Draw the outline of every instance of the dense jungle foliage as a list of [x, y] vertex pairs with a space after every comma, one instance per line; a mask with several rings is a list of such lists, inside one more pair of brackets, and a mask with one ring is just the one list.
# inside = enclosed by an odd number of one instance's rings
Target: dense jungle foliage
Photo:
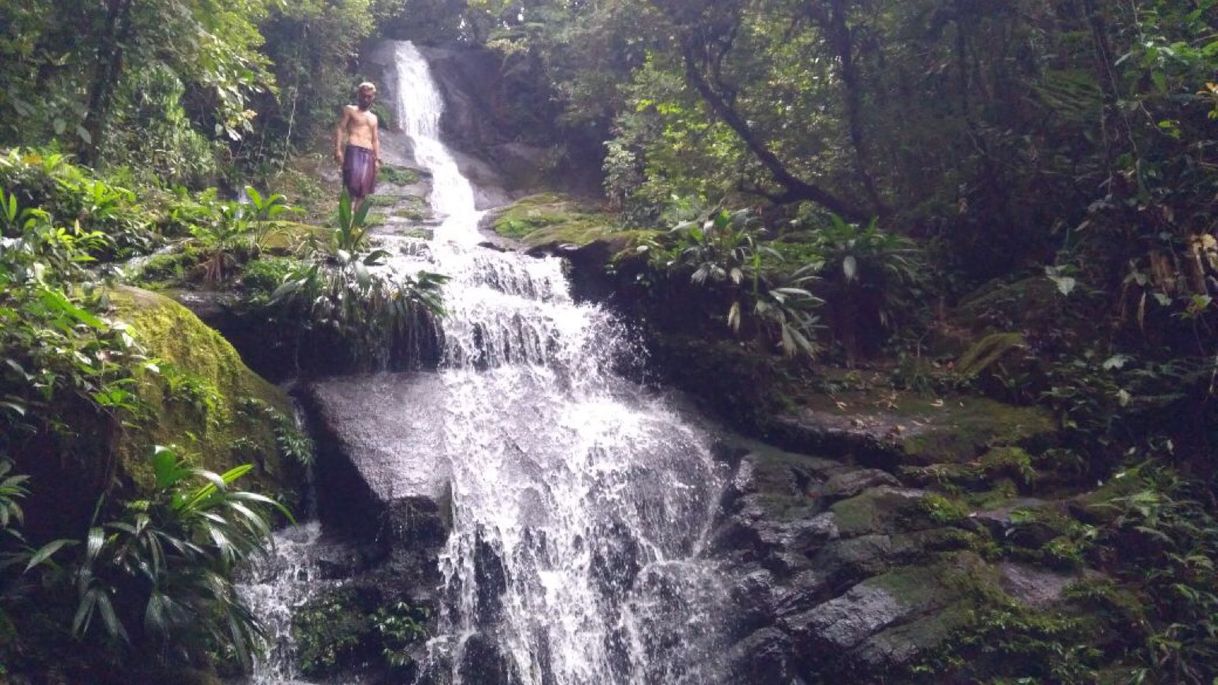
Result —
[[[1090, 519], [1068, 526], [1048, 555], [1062, 565], [1099, 567], [1107, 576], [1085, 599], [1125, 628], [1100, 650], [1077, 617], [986, 616], [980, 632], [922, 666], [928, 674], [980, 663], [1012, 682], [1213, 682], [1218, 675], [1218, 412], [1218, 231], [1212, 217], [1218, 186], [1218, 7], [1214, 0], [610, 0], [587, 2], [476, 0], [107, 0], [103, 2], [0, 0], [0, 532], [0, 680], [53, 672], [62, 681], [128, 682], [192, 670], [236, 672], [259, 641], [259, 628], [232, 590], [234, 568], [267, 546], [269, 527], [289, 513], [291, 489], [267, 479], [238, 490], [276, 456], [303, 469], [312, 452], [280, 397], [248, 390], [228, 398], [216, 379], [176, 363], [132, 330], [122, 283], [232, 292], [253, 319], [268, 321], [297, 371], [316, 371], [317, 350], [353, 340], [345, 367], [384, 365], [384, 349], [443, 310], [436, 273], [392, 285], [373, 270], [383, 257], [365, 239], [369, 205], [354, 213], [318, 182], [318, 154], [351, 85], [368, 76], [359, 51], [380, 36], [485, 50], [500, 64], [494, 112], [509, 138], [548, 149], [551, 170], [597, 167], [603, 193], [590, 199], [631, 242], [613, 263], [672, 332], [741, 343], [752, 355], [786, 357], [783, 374], [807, 379], [820, 364], [879, 370], [893, 387], [940, 393], [970, 392], [1054, 409], [1066, 437], [1023, 473], [1047, 497], [1104, 485]], [[185, 415], [178, 436], [152, 432], [166, 406]], [[207, 457], [221, 437], [251, 435], [263, 425], [266, 438], [227, 440], [233, 454]]]

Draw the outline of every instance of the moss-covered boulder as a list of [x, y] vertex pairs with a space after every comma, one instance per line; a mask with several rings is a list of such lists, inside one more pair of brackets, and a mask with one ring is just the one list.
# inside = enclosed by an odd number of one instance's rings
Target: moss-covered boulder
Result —
[[769, 437], [793, 449], [825, 451], [849, 456], [890, 470], [899, 466], [971, 462], [993, 448], [1006, 447], [1044, 449], [1055, 441], [1058, 428], [1051, 414], [1043, 408], [1014, 406], [979, 397], [935, 398], [914, 393], [886, 390], [882, 392], [860, 390], [831, 394], [809, 395], [799, 398], [799, 406], [774, 418], [768, 427]]
[[622, 229], [613, 215], [601, 211], [569, 196], [551, 193], [544, 193], [526, 197], [496, 212], [489, 217], [490, 225], [498, 235], [518, 241], [530, 248], [552, 245], [564, 245], [585, 246], [597, 241], [610, 241], [618, 245], [618, 250], [637, 245], [643, 239], [655, 235], [655, 231]]
[[149, 358], [146, 366], [137, 372], [135, 389], [144, 410], [119, 433], [114, 448], [119, 476], [141, 490], [152, 487], [154, 479], [148, 456], [154, 445], [179, 445], [201, 467], [220, 472], [244, 463], [256, 464], [252, 478], [266, 489], [287, 494], [300, 479], [300, 469], [290, 454], [297, 440], [292, 403], [284, 392], [249, 370], [233, 347], [220, 334], [203, 323], [185, 307], [162, 295], [122, 286], [111, 294], [115, 320], [125, 324], [131, 337], [144, 348]]

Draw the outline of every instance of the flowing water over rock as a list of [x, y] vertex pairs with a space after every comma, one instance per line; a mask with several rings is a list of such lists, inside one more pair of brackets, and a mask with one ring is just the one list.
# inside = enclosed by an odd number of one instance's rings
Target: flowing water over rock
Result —
[[714, 576], [695, 559], [721, 485], [705, 434], [609, 371], [615, 356], [631, 352], [624, 329], [599, 307], [572, 302], [560, 260], [480, 249], [473, 190], [438, 135], [443, 102], [418, 51], [410, 44], [397, 45], [399, 114], [419, 162], [434, 173], [433, 208], [442, 219], [431, 251], [438, 271], [453, 277], [445, 292], [443, 394], [428, 400], [443, 402], [447, 413], [442, 430], [452, 471], [452, 532], [441, 562], [444, 584], [440, 634], [434, 640], [424, 678], [460, 682], [593, 683], [711, 678], [698, 669], [709, 661], [701, 636], [713, 635], [712, 602], [702, 601], [715, 592]]
[[[627, 330], [601, 307], [572, 300], [561, 260], [482, 249], [473, 189], [439, 135], [444, 102], [419, 51], [410, 43], [395, 44], [397, 116], [410, 139], [416, 161], [433, 174], [432, 207], [440, 222], [427, 249], [400, 249], [391, 267], [405, 274], [424, 268], [451, 276], [444, 293], [447, 313], [440, 326], [441, 369], [405, 401], [372, 378], [358, 386], [384, 395], [371, 416], [359, 416], [358, 439], [377, 436], [380, 466], [373, 480], [387, 498], [419, 481], [418, 474], [395, 472], [404, 462], [450, 478], [451, 529], [440, 556], [439, 617], [417, 680], [426, 683], [517, 683], [565, 685], [601, 683], [722, 683], [718, 660], [726, 592], [713, 564], [701, 556], [726, 475], [711, 453], [712, 438], [694, 417], [613, 373], [614, 362], [636, 351]], [[321, 382], [319, 396], [349, 397], [356, 379], [339, 380], [329, 389]], [[412, 239], [381, 234], [386, 245]], [[384, 435], [386, 425], [400, 427], [402, 435]]]

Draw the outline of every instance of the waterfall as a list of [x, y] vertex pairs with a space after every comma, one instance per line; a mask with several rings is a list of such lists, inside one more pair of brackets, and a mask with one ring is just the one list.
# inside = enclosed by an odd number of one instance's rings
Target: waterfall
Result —
[[440, 136], [444, 103], [426, 60], [411, 43], [399, 43], [396, 48], [397, 114], [413, 144], [417, 161], [434, 175], [432, 206], [440, 220], [431, 250], [436, 270], [452, 277], [444, 292], [447, 315], [442, 323], [443, 375], [448, 419], [442, 429], [452, 462], [453, 531], [440, 562], [445, 583], [439, 633], [432, 641], [423, 680], [460, 683], [513, 682], [541, 684], [715, 682], [713, 651], [717, 608], [724, 604], [712, 567], [698, 556], [722, 484], [705, 431], [667, 404], [611, 373], [614, 356], [632, 353], [631, 337], [615, 318], [598, 306], [573, 302], [560, 260], [481, 249], [474, 190]]
[[[672, 402], [614, 374], [615, 362], [638, 352], [629, 331], [607, 309], [572, 299], [562, 259], [483, 249], [474, 189], [440, 134], [445, 103], [423, 55], [410, 43], [395, 43], [396, 115], [411, 143], [416, 161], [432, 174], [431, 204], [439, 223], [425, 248], [396, 249], [388, 268], [405, 274], [424, 268], [450, 276], [443, 293], [446, 315], [438, 326], [441, 366], [421, 403], [437, 409], [433, 436], [451, 474], [451, 531], [439, 559], [439, 612], [416, 682], [455, 684], [598, 685], [612, 683], [719, 683], [725, 591], [714, 564], [701, 554], [724, 484], [723, 466], [711, 456], [712, 435], [696, 418]], [[278, 633], [293, 599], [254, 587], [245, 594], [270, 609]], [[296, 674], [280, 658], [275, 669], [263, 668], [258, 682], [279, 682]], [[387, 245], [407, 238], [382, 232], [377, 238]], [[411, 406], [385, 408], [385, 412], [412, 412]], [[312, 576], [298, 571], [307, 586]], [[293, 594], [290, 582], [280, 594]]]

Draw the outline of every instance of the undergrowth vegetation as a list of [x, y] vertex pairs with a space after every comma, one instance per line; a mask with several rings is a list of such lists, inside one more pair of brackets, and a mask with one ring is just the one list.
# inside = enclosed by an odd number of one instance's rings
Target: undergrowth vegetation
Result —
[[[4, 530], [0, 623], [6, 668], [79, 677], [90, 669], [134, 669], [133, 654], [147, 667], [175, 667], [215, 659], [249, 663], [250, 650], [259, 644], [260, 630], [233, 590], [233, 573], [240, 560], [265, 552], [276, 511], [288, 513], [284, 506], [262, 494], [235, 489], [233, 483], [253, 469], [249, 464], [218, 474], [196, 465], [200, 458], [183, 451], [139, 442], [142, 427], [163, 420], [158, 411], [177, 411], [202, 433], [229, 421], [216, 385], [187, 367], [157, 358], [115, 314], [116, 260], [143, 253], [163, 241], [227, 223], [241, 236], [258, 236], [260, 223], [271, 221], [282, 209], [282, 199], [251, 194], [253, 211], [237, 215], [237, 203], [219, 202], [210, 194], [152, 193], [144, 200], [56, 154], [30, 150], [10, 150], [0, 160], [0, 321], [0, 525]], [[271, 424], [278, 452], [303, 465], [311, 461], [312, 447], [282, 410], [263, 404], [259, 415]], [[122, 439], [153, 452], [147, 467], [121, 462], [115, 447]], [[156, 477], [150, 491], [139, 491], [126, 480], [133, 468], [145, 468]], [[198, 242], [202, 265], [232, 243]], [[74, 658], [55, 663], [76, 639], [87, 646]], [[152, 405], [144, 385], [162, 388], [164, 405]], [[181, 435], [184, 445], [196, 436]]]

